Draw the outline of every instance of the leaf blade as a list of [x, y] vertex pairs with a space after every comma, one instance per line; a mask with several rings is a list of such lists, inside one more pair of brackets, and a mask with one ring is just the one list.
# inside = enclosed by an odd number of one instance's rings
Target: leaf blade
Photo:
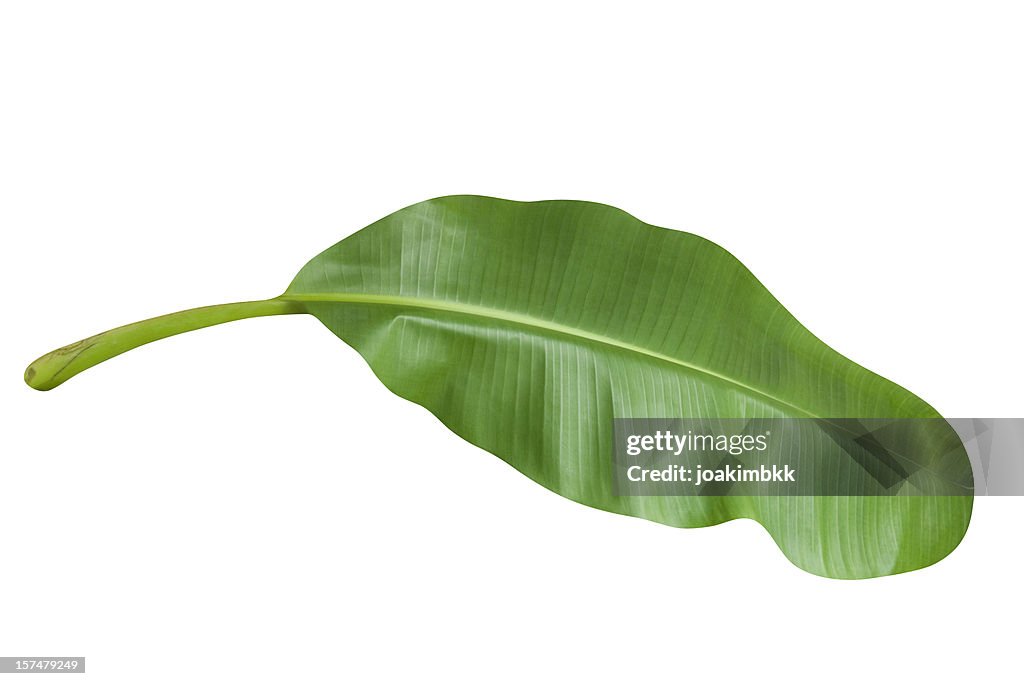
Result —
[[[845, 496], [680, 498], [612, 496], [606, 461], [611, 452], [607, 426], [613, 416], [781, 416], [798, 411], [808, 416], [939, 417], [931, 407], [905, 390], [843, 358], [806, 331], [731, 254], [699, 237], [649, 226], [612, 207], [573, 201], [522, 203], [456, 195], [415, 205], [378, 222], [318, 256], [305, 268], [283, 297], [299, 297], [331, 330], [357, 348], [388, 388], [434, 412], [449, 428], [555, 492], [593, 507], [679, 526], [707, 526], [743, 516], [762, 523], [792, 562], [813, 573], [842, 578], [859, 578], [906, 571], [932, 563], [954, 549], [969, 523], [970, 497], [944, 496], [844, 500]], [[770, 373], [740, 378], [756, 344], [780, 350], [757, 362]], [[359, 311], [360, 304], [332, 303], [328, 294], [358, 292], [373, 312]], [[800, 389], [824, 381], [842, 392], [813, 397]], [[491, 413], [514, 425], [510, 432], [496, 432]], [[762, 391], [766, 379], [789, 395]], [[706, 298], [709, 282], [720, 289], [719, 297]], [[680, 326], [680, 311], [699, 326]], [[636, 352], [647, 358], [642, 364], [623, 357]], [[724, 356], [712, 343], [730, 341]], [[618, 350], [612, 355], [591, 348], [601, 345]], [[609, 286], [603, 289], [592, 274], [601, 274]], [[640, 276], [634, 285], [625, 278], [631, 272]], [[636, 343], [621, 340], [634, 330]], [[805, 363], [793, 370], [793, 358]]]

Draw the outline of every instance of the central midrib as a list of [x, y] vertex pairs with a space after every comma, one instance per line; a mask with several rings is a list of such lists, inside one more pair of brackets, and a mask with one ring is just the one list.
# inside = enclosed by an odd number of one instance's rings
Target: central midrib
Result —
[[[820, 420], [834, 426], [838, 426], [833, 421], [810, 412], [799, 406], [759, 389], [727, 376], [695, 364], [613, 338], [578, 328], [561, 325], [551, 321], [498, 309], [448, 301], [402, 296], [389, 296], [377, 294], [345, 293], [321, 293], [299, 294], [287, 293], [274, 300], [290, 302], [324, 302], [378, 304], [387, 306], [410, 307], [463, 314], [503, 322], [513, 323], [609, 346], [676, 365], [724, 382], [789, 408], [808, 418]], [[933, 472], [932, 468], [895, 451], [891, 451], [893, 455], [905, 460], [928, 472]]]
[[762, 397], [772, 402], [786, 406], [809, 418], [821, 418], [816, 415], [790, 402], [730, 377], [698, 365], [646, 348], [596, 333], [523, 314], [470, 304], [413, 297], [355, 293], [310, 293], [306, 294], [287, 293], [276, 299], [295, 302], [328, 302], [374, 304], [417, 308], [464, 314], [497, 321], [518, 324], [606, 345], [676, 365], [721, 381]]

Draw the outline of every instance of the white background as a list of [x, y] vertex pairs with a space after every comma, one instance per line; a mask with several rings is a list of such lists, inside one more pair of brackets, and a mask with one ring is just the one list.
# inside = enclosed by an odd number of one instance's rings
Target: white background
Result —
[[277, 295], [308, 257], [400, 206], [439, 195], [471, 192], [518, 199], [577, 198], [614, 204], [651, 223], [694, 231], [730, 249], [816, 334], [851, 358], [911, 389], [948, 416], [1020, 416], [1024, 115], [1024, 15], [1018, 3], [614, 3], [520, 1], [515, 3], [5, 2], [0, 19], [0, 277], [5, 296], [0, 366], [0, 655], [87, 655], [87, 675], [31, 678], [69, 683], [668, 683], [773, 679], [793, 682], [998, 681], [1019, 670], [1023, 501], [981, 497], [964, 543], [941, 564], [909, 574], [854, 583], [816, 578], [790, 565], [759, 525], [745, 520], [702, 530], [679, 530], [593, 510], [559, 498], [448, 432], [431, 414], [386, 392], [359, 357], [310, 317], [269, 318], [231, 324], [146, 346], [42, 395], [20, 381], [26, 363], [51, 348], [119, 324], [186, 307]]

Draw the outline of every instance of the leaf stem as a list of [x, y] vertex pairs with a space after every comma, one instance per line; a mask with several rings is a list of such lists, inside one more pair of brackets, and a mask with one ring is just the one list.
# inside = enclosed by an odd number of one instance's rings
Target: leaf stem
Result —
[[307, 309], [301, 304], [276, 298], [267, 300], [232, 303], [190, 309], [148, 319], [100, 333], [46, 354], [36, 360], [26, 369], [24, 377], [27, 384], [38, 391], [50, 390], [90, 367], [144, 344], [182, 333], [241, 319], [275, 315], [304, 313]]

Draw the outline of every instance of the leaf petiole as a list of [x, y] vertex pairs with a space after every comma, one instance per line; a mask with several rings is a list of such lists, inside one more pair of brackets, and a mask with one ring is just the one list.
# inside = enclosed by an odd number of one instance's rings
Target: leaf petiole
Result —
[[266, 300], [231, 303], [190, 309], [140, 321], [103, 332], [47, 353], [30, 364], [26, 370], [24, 377], [27, 384], [38, 391], [51, 390], [86, 369], [141, 345], [182, 333], [241, 319], [276, 315], [306, 313], [305, 307], [300, 303], [275, 298]]

